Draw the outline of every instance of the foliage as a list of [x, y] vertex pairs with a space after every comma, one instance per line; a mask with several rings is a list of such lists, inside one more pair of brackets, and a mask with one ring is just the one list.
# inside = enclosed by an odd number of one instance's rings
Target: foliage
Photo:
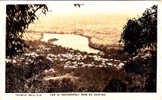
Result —
[[40, 9], [42, 13], [45, 14], [48, 10], [47, 6], [43, 4], [37, 4], [33, 5], [7, 5], [6, 10], [6, 56], [8, 56], [12, 57], [16, 55], [20, 54], [24, 52], [25, 47], [27, 47], [22, 39], [22, 35], [28, 27], [30, 23], [33, 23], [35, 19], [38, 19], [38, 17], [36, 13], [36, 11], [37, 13]]
[[157, 44], [157, 5], [153, 5], [150, 9], [146, 9], [140, 18], [136, 19], [137, 18], [129, 19], [127, 23], [124, 27], [123, 29], [123, 33], [122, 33], [120, 42], [123, 42], [124, 44], [124, 50], [131, 54], [137, 54], [139, 50], [140, 50], [147, 47], [153, 49], [151, 50], [156, 50]]

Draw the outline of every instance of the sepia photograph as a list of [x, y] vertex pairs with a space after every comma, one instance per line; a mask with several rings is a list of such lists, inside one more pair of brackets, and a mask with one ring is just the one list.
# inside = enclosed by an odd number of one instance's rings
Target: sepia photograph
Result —
[[155, 93], [157, 92], [157, 25], [158, 21], [157, 20], [158, 6], [156, 2], [135, 3], [133, 2], [101, 2], [69, 2], [65, 3], [61, 2], [50, 2], [42, 4], [38, 2], [35, 4], [6, 4], [6, 28], [5, 39], [6, 43], [5, 66], [5, 92], [8, 93], [78, 93], [82, 92], [112, 93]]

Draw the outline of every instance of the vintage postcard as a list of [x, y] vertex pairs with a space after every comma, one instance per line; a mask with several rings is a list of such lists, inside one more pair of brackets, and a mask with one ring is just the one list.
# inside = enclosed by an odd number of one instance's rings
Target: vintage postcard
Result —
[[1, 27], [1, 52], [0, 65], [1, 71], [0, 78], [0, 83], [2, 95], [1, 94], [2, 100], [8, 100], [12, 99], [14, 100], [39, 98], [41, 100], [49, 98], [62, 99], [67, 99], [76, 98], [80, 100], [84, 98], [95, 99], [99, 98], [105, 100], [109, 98], [113, 100], [120, 99], [129, 99], [136, 100], [141, 98], [151, 100], [153, 99], [160, 100], [160, 70], [160, 57], [162, 57], [160, 53], [160, 39], [161, 35], [159, 35], [160, 29], [160, 1], [12, 1], [8, 2], [2, 1], [1, 3], [2, 17], [2, 22], [0, 22]]

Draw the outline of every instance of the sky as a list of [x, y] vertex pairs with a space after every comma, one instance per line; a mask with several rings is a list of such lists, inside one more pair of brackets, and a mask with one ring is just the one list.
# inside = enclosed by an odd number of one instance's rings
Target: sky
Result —
[[121, 14], [119, 13], [132, 14], [139, 14], [143, 12], [146, 8], [149, 8], [154, 4], [156, 3], [153, 1], [145, 1], [141, 2], [133, 1], [126, 2], [128, 1], [123, 1], [119, 2], [121, 1], [116, 2], [110, 1], [104, 1], [100, 2], [96, 1], [87, 2], [83, 1], [85, 2], [79, 2], [81, 4], [85, 4], [80, 8], [76, 7], [75, 8], [73, 4], [78, 2], [58, 2], [49, 3], [48, 6], [49, 7], [49, 11], [56, 14], [63, 14], [80, 13], [88, 14], [93, 13], [116, 13]]

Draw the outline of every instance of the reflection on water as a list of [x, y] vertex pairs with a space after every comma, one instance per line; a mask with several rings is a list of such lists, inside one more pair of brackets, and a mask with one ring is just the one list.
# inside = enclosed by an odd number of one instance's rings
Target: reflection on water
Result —
[[89, 47], [88, 44], [88, 38], [78, 35], [70, 34], [57, 34], [45, 33], [43, 36], [42, 42], [43, 41], [47, 42], [49, 40], [55, 38], [59, 40], [53, 41], [53, 44], [58, 45], [60, 45], [64, 47], [71, 48], [76, 50], [85, 51], [89, 53], [97, 53], [100, 51]]

